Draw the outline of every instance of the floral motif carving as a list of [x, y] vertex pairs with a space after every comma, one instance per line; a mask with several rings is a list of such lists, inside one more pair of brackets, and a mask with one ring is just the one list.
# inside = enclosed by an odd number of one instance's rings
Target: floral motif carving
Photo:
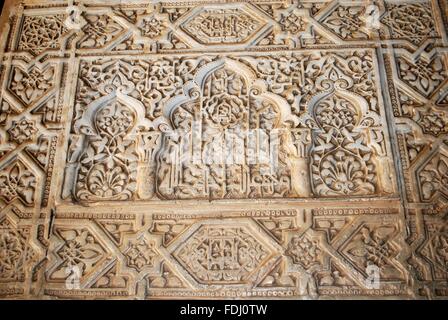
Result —
[[167, 57], [159, 60], [149, 59], [146, 61], [139, 60], [135, 61], [123, 59], [119, 60], [112, 60], [100, 59], [92, 62], [84, 61], [81, 64], [79, 87], [77, 101], [82, 109], [96, 99], [97, 95], [104, 96], [122, 86], [130, 90], [130, 95], [142, 101], [145, 106], [147, 116], [151, 121], [161, 115], [161, 106], [176, 94], [181, 92], [180, 87], [186, 82], [192, 78], [191, 72], [193, 72], [201, 62], [201, 60], [185, 59], [180, 60]]
[[174, 43], [170, 41], [171, 29], [172, 31], [169, 14], [162, 12], [161, 4], [157, 4], [148, 8], [147, 13], [138, 16], [135, 24], [137, 28], [138, 32], [135, 33], [135, 44], [147, 44], [152, 50], [156, 50], [161, 45], [165, 45], [165, 48], [170, 48], [175, 47]]
[[89, 145], [80, 158], [81, 167], [79, 168], [76, 191], [76, 196], [81, 199], [87, 200], [100, 199], [120, 200], [132, 198], [133, 193], [136, 189], [136, 162], [138, 158], [134, 151], [134, 142], [125, 140], [126, 136], [133, 127], [135, 123], [135, 112], [120, 102], [113, 101], [101, 107], [96, 113], [93, 120], [96, 131], [96, 137]]
[[143, 238], [138, 240], [131, 243], [125, 253], [127, 258], [127, 265], [132, 268], [136, 269], [137, 271], [141, 271], [145, 267], [153, 267], [155, 263], [155, 258], [157, 254], [154, 243]]
[[274, 26], [274, 38], [276, 43], [281, 44], [285, 43], [292, 47], [299, 47], [303, 45], [304, 41], [300, 41], [305, 38], [310, 39], [314, 38], [311, 32], [311, 28], [309, 20], [310, 19], [308, 10], [303, 8], [301, 4], [295, 4], [283, 9], [277, 9], [274, 11], [276, 20], [278, 24]]
[[332, 192], [345, 194], [364, 193], [369, 193], [374, 192], [374, 185], [370, 181], [369, 176], [373, 176], [372, 167], [366, 166], [362, 159], [344, 151], [336, 151], [331, 153], [322, 159], [320, 170], [322, 176], [325, 177], [323, 180], [325, 184]]
[[142, 24], [140, 28], [141, 32], [142, 35], [153, 39], [159, 37], [162, 33], [165, 28], [166, 28], [163, 23], [163, 22], [154, 17], [150, 17], [142, 19]]
[[330, 29], [343, 39], [368, 39], [369, 37], [367, 33], [363, 31], [363, 26], [364, 22], [360, 19], [364, 13], [364, 7], [349, 6], [338, 6], [329, 16], [322, 21], [325, 26]]
[[285, 15], [281, 17], [280, 23], [283, 31], [285, 31], [289, 32], [293, 34], [296, 34], [300, 32], [305, 30], [305, 24], [306, 24], [303, 18], [302, 17], [297, 15], [293, 12], [292, 11], [289, 15]]
[[434, 278], [439, 279], [448, 279], [448, 229], [445, 221], [432, 221], [427, 223], [427, 227], [429, 235], [428, 239], [422, 246], [420, 250], [421, 254], [432, 263], [433, 270], [434, 274]]
[[300, 236], [294, 235], [290, 241], [285, 252], [286, 256], [291, 257], [294, 264], [299, 264], [305, 269], [310, 269], [312, 266], [322, 264], [322, 251], [319, 247], [319, 242], [315, 239], [311, 239], [305, 235]]
[[440, 192], [444, 194], [448, 195], [448, 191], [445, 190], [448, 182], [448, 158], [444, 155], [440, 153], [435, 153], [433, 156], [419, 172], [418, 177], [420, 182], [421, 196], [423, 201], [430, 201], [436, 193]]
[[383, 17], [381, 21], [390, 28], [392, 37], [397, 39], [406, 38], [415, 44], [419, 44], [428, 37], [433, 37], [437, 35], [434, 26], [430, 3], [426, 3], [421, 3], [390, 4], [386, 13]]
[[9, 89], [25, 104], [29, 104], [33, 102], [44, 95], [53, 85], [54, 79], [54, 68], [50, 67], [40, 72], [35, 66], [30, 72], [25, 72], [18, 68], [14, 68]]
[[25, 280], [26, 270], [29, 268], [28, 265], [34, 258], [35, 253], [31, 246], [28, 244], [29, 232], [29, 228], [17, 228], [7, 225], [0, 225], [0, 282], [23, 281]]
[[57, 49], [60, 44], [60, 39], [67, 31], [64, 25], [65, 15], [53, 15], [51, 16], [25, 16], [23, 19], [22, 29], [18, 46], [18, 50], [29, 51], [36, 55], [47, 49]]
[[266, 58], [267, 57], [247, 58], [253, 68], [257, 71], [258, 75], [261, 79], [265, 80], [268, 85], [268, 89], [274, 93], [278, 94], [287, 99], [290, 104], [293, 111], [295, 107], [294, 103], [297, 94], [304, 94], [308, 88], [303, 78], [305, 71], [302, 62], [308, 60], [309, 57], [290, 54], [280, 54], [277, 56]]
[[11, 127], [8, 131], [11, 140], [19, 144], [22, 144], [23, 142], [33, 140], [36, 133], [37, 133], [37, 129], [35, 126], [35, 122], [31, 120], [25, 119], [27, 118], [22, 118], [21, 120], [17, 121], [13, 121]]
[[403, 92], [399, 91], [399, 98], [403, 114], [405, 116], [411, 119], [417, 123], [422, 129], [424, 133], [432, 135], [437, 137], [448, 132], [448, 125], [446, 113], [444, 111], [436, 110], [432, 104], [423, 104], [416, 101], [408, 95]]
[[419, 123], [423, 129], [425, 133], [429, 133], [435, 136], [440, 136], [438, 135], [444, 134], [448, 132], [448, 118], [446, 114], [442, 112], [429, 112], [427, 113], [421, 113], [421, 117]]
[[365, 100], [359, 96], [350, 94], [347, 90], [353, 86], [353, 80], [344, 73], [346, 69], [343, 62], [337, 57], [331, 57], [324, 60], [323, 65], [318, 67], [322, 72], [316, 82], [318, 87], [324, 90], [316, 96], [315, 102], [310, 107], [312, 108], [317, 129], [315, 130], [312, 168], [315, 192], [321, 195], [349, 194], [353, 195], [362, 194], [366, 195], [377, 193], [377, 178], [375, 174], [375, 158], [383, 155], [373, 153], [373, 148], [368, 146], [369, 137], [356, 128], [373, 128], [379, 126], [378, 116], [367, 109]]
[[14, 110], [9, 103], [5, 100], [2, 100], [0, 104], [0, 125], [4, 126], [8, 117], [11, 113], [14, 113]]
[[103, 246], [98, 241], [92, 233], [87, 228], [77, 229], [59, 228], [54, 232], [62, 239], [63, 243], [55, 252], [61, 260], [51, 274], [51, 279], [65, 279], [72, 274], [67, 272], [76, 267], [79, 272], [81, 277], [84, 277], [91, 273], [106, 257], [107, 253]]
[[10, 203], [17, 199], [26, 205], [29, 206], [33, 204], [36, 185], [36, 178], [33, 172], [31, 172], [20, 160], [16, 160], [0, 170], [0, 197], [8, 203]]
[[83, 27], [83, 31], [85, 35], [80, 42], [79, 45], [80, 48], [98, 48], [104, 46], [110, 42], [120, 34], [123, 30], [121, 26], [112, 18], [108, 15], [104, 14], [105, 15], [86, 15], [85, 19], [88, 23]]
[[396, 226], [392, 225], [364, 225], [359, 228], [345, 245], [343, 251], [360, 271], [364, 272], [369, 265], [373, 265], [379, 268], [381, 276], [387, 279], [396, 274], [396, 264], [394, 260], [398, 254], [398, 251], [393, 242], [397, 235], [398, 231]]
[[432, 61], [428, 62], [421, 58], [415, 63], [410, 62], [404, 58], [398, 58], [399, 71], [401, 79], [406, 82], [410, 86], [426, 97], [430, 96], [446, 79], [446, 70], [442, 59], [437, 55]]

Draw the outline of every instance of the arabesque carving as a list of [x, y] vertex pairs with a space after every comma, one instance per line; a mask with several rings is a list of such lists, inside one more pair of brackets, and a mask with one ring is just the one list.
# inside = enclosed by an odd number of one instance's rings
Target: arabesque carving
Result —
[[13, 299], [355, 299], [446, 299], [448, 295], [447, 215], [448, 211], [448, 102], [447, 7], [443, 1], [415, 0], [348, 1], [336, 0], [310, 0], [68, 1], [8, 0], [2, 12], [0, 39], [0, 298]]

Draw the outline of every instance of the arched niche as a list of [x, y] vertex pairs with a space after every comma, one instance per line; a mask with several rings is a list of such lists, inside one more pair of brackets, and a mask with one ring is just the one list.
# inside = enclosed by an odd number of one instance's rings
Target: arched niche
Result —
[[312, 185], [313, 193], [317, 196], [375, 195], [381, 191], [379, 184], [382, 180], [377, 174], [378, 164], [378, 156], [370, 145], [371, 137], [370, 127], [377, 126], [380, 120], [377, 114], [369, 111], [368, 102], [361, 96], [351, 91], [353, 80], [336, 67], [330, 67], [325, 73], [316, 80], [316, 85], [319, 90], [309, 101], [308, 109], [314, 124], [310, 169], [312, 173]]
[[89, 104], [80, 118], [74, 122], [74, 130], [79, 133], [76, 141], [70, 150], [71, 162], [66, 169], [63, 195], [71, 192], [75, 200], [83, 201], [126, 200], [135, 198], [137, 189], [137, 177], [143, 169], [142, 162], [145, 153], [139, 146], [147, 131], [153, 129], [153, 123], [145, 117], [145, 107], [141, 102], [127, 95], [127, 89], [119, 88]]
[[287, 163], [276, 163], [273, 170], [270, 166], [273, 157], [277, 157], [276, 152], [284, 152], [279, 142], [290, 132], [283, 131], [297, 123], [296, 117], [291, 114], [289, 104], [282, 98], [267, 91], [265, 82], [257, 79], [257, 74], [250, 68], [244, 64], [228, 58], [222, 58], [205, 65], [199, 69], [194, 78], [183, 87], [183, 94], [170, 99], [163, 109], [164, 116], [170, 120], [163, 135], [163, 142], [159, 155], [157, 185], [159, 196], [167, 198], [236, 198], [290, 196], [291, 192], [290, 170]]

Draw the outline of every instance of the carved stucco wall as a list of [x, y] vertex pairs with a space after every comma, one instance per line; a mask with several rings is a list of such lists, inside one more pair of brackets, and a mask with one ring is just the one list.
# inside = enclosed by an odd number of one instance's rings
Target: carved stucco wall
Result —
[[[404, 1], [264, 1], [163, 1], [155, 6], [146, 1], [38, 1], [7, 1], [2, 14], [0, 60], [0, 296], [5, 298], [294, 298], [446, 298], [448, 294], [448, 164], [447, 6], [446, 0]], [[379, 267], [379, 287], [368, 286], [371, 266]]]

